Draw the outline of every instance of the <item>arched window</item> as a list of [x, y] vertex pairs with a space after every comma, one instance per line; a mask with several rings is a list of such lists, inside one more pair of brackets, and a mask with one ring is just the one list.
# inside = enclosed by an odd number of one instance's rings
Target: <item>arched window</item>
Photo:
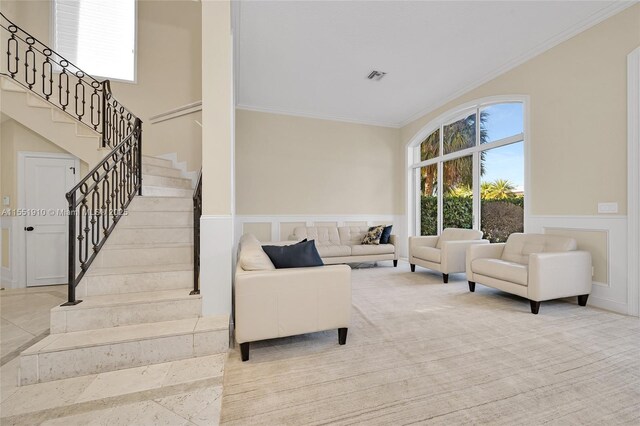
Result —
[[474, 103], [443, 115], [423, 128], [409, 144], [409, 171], [410, 227], [412, 235], [435, 235], [449, 227], [481, 229], [487, 238], [494, 242], [505, 241], [507, 236], [514, 232], [523, 232], [525, 215], [526, 98], [519, 97]]

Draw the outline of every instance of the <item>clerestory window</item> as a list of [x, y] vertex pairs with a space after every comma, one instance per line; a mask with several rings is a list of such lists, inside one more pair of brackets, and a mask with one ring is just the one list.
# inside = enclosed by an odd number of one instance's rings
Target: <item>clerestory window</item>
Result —
[[126, 81], [135, 81], [136, 55], [135, 51], [136, 37], [136, 0], [53, 0], [52, 5], [54, 50], [85, 72], [93, 76]]

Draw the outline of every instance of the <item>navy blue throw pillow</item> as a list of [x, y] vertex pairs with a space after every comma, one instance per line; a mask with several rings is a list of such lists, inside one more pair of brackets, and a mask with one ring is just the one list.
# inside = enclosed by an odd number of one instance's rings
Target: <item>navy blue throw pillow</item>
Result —
[[[390, 237], [393, 225], [388, 225], [387, 227], [386, 225], [381, 235], [379, 244], [389, 244], [390, 242]], [[369, 231], [376, 227], [369, 227]]]
[[292, 245], [284, 246], [265, 245], [261, 246], [274, 265], [276, 269], [287, 268], [310, 267], [321, 266], [325, 265], [320, 257], [315, 245], [315, 240], [300, 242]]

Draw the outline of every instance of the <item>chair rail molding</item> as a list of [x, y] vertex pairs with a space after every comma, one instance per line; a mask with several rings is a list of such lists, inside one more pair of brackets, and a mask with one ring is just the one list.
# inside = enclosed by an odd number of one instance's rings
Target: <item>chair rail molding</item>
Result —
[[538, 233], [546, 233], [550, 231], [565, 231], [570, 237], [572, 232], [594, 232], [606, 234], [606, 259], [607, 265], [606, 282], [600, 282], [594, 281], [591, 295], [588, 303], [593, 306], [623, 314], [630, 314], [629, 309], [630, 305], [628, 297], [627, 266], [627, 216], [620, 215], [584, 216], [560, 216], [532, 215], [529, 219], [527, 232]]
[[629, 315], [640, 316], [640, 264], [638, 260], [640, 256], [640, 46], [628, 55], [627, 61], [628, 69], [627, 77], [629, 82], [627, 86], [628, 92], [628, 145], [627, 158], [628, 164], [627, 168], [628, 174], [627, 184], [628, 192], [628, 252], [628, 305]]

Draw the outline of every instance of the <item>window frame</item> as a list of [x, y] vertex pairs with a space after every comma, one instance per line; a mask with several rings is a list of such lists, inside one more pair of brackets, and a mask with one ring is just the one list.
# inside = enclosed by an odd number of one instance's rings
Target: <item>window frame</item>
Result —
[[[104, 76], [99, 74], [88, 74], [97, 80], [109, 80], [107, 81], [127, 84], [137, 84], [138, 70], [138, 51], [139, 53], [138, 44], [138, 14], [139, 0], [134, 0], [134, 39], [133, 80], [128, 80]], [[54, 50], [57, 48], [56, 43], [56, 8], [55, 6], [56, 0], [50, 1], [49, 26], [49, 44]], [[57, 64], [54, 68], [54, 72], [59, 73], [61, 68]], [[81, 69], [80, 64], [73, 63]]]
[[[475, 100], [447, 111], [429, 122], [418, 131], [406, 145], [407, 153], [407, 182], [406, 189], [408, 234], [414, 236], [421, 236], [420, 173], [420, 168], [437, 163], [437, 174], [438, 178], [437, 187], [437, 234], [441, 235], [443, 224], [443, 165], [445, 161], [471, 155], [473, 166], [473, 229], [480, 229], [481, 218], [480, 181], [480, 152], [516, 143], [523, 142], [524, 160], [524, 191], [526, 199], [524, 211], [524, 229], [527, 233], [532, 198], [530, 189], [529, 106], [529, 97], [525, 95], [505, 95], [488, 97]], [[492, 105], [507, 103], [521, 103], [523, 111], [523, 132], [483, 144], [480, 143], [480, 113], [482, 109]], [[443, 155], [443, 127], [476, 112], [476, 140], [473, 147], [449, 153]], [[420, 162], [420, 145], [426, 138], [440, 128], [439, 147], [440, 156]]]

